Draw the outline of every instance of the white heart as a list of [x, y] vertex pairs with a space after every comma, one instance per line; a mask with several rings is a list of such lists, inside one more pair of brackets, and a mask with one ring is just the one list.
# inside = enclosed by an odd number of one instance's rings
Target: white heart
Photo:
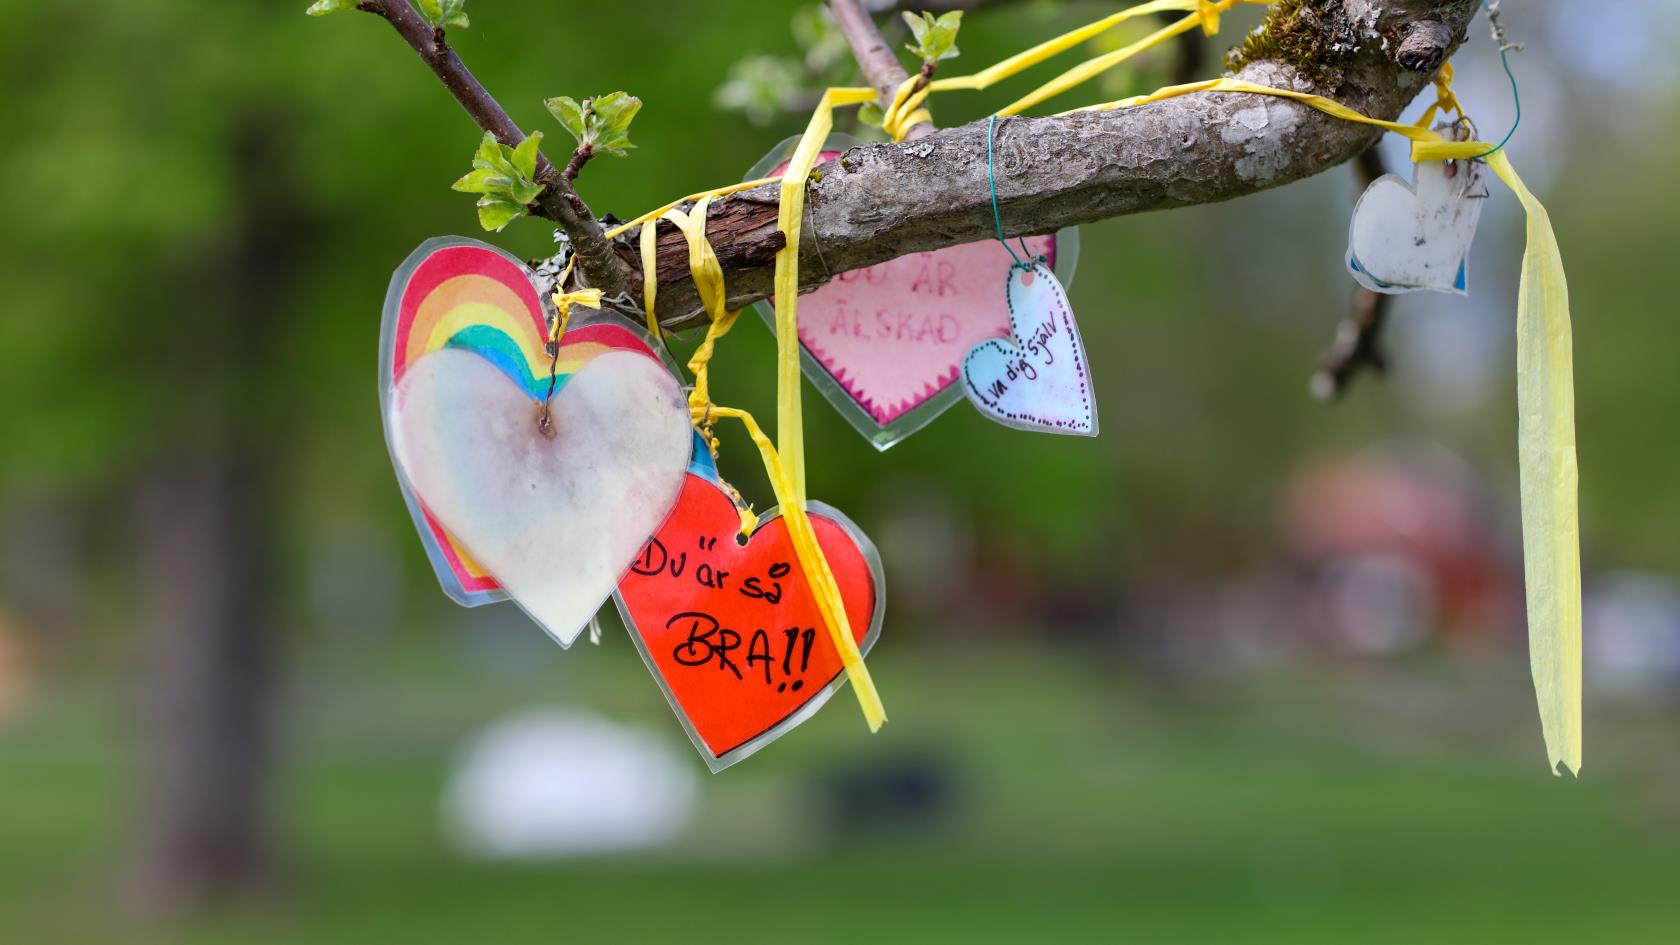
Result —
[[565, 647], [570, 645], [612, 590], [648, 537], [662, 524], [679, 495], [691, 453], [692, 433], [685, 401], [674, 379], [657, 362], [634, 352], [610, 352], [597, 356], [570, 378], [551, 403], [552, 437], [541, 432], [536, 421], [539, 405], [490, 362], [473, 352], [444, 348], [426, 355], [411, 366], [392, 398], [393, 449], [401, 471], [428, 510], [536, 622]]
[[1350, 272], [1360, 284], [1374, 291], [1392, 294], [1422, 289], [1461, 294], [1467, 293], [1467, 258], [1487, 192], [1482, 180], [1482, 163], [1470, 161], [1428, 161], [1414, 165], [1415, 188], [1396, 175], [1386, 175], [1373, 183], [1358, 200], [1352, 217], [1346, 261]]
[[999, 423], [1021, 429], [1086, 436], [1097, 436], [1097, 419], [1089, 366], [1067, 296], [1049, 268], [1036, 263], [1027, 269], [1012, 268], [1007, 276], [1006, 290], [1013, 336], [1011, 340], [990, 339], [972, 347], [962, 362], [965, 393], [980, 411]]

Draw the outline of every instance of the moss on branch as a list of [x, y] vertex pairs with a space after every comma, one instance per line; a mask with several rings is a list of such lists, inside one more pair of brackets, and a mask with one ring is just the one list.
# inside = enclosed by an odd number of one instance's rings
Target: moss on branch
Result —
[[1265, 60], [1278, 61], [1290, 65], [1315, 84], [1333, 92], [1341, 86], [1344, 72], [1359, 48], [1358, 30], [1346, 13], [1342, 0], [1281, 0], [1269, 9], [1266, 20], [1226, 55], [1226, 65], [1234, 72], [1255, 61]]

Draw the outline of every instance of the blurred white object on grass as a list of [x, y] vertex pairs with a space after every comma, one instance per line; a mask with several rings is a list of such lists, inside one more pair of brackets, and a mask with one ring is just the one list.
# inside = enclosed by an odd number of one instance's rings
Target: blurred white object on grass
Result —
[[1588, 584], [1584, 600], [1584, 638], [1586, 682], [1594, 692], [1626, 697], [1671, 697], [1680, 695], [1680, 582], [1659, 574], [1622, 572], [1602, 576]]
[[697, 806], [699, 785], [692, 759], [668, 740], [645, 729], [619, 724], [582, 711], [539, 707], [498, 719], [471, 739], [445, 792], [445, 829], [461, 851], [480, 859], [554, 859], [653, 848], [672, 843], [685, 831]]

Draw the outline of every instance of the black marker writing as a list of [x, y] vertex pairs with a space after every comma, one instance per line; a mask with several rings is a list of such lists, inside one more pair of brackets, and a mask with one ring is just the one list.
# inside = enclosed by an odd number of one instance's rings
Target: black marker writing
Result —
[[684, 666], [704, 666], [714, 658], [718, 661], [719, 668], [730, 671], [738, 679], [743, 678], [740, 669], [729, 657], [730, 651], [740, 648], [741, 637], [736, 631], [721, 627], [715, 617], [699, 612], [684, 612], [675, 615], [668, 621], [665, 628], [669, 629], [686, 621], [691, 621], [686, 638], [673, 649], [673, 658]]

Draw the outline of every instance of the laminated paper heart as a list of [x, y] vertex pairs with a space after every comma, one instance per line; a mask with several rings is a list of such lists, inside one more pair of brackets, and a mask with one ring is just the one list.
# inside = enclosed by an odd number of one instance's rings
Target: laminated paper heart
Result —
[[1022, 429], [1094, 437], [1098, 430], [1089, 366], [1067, 297], [1053, 274], [1041, 264], [1009, 270], [1006, 293], [1014, 336], [1009, 340], [989, 340], [976, 345], [966, 357], [962, 368], [966, 393], [980, 411], [1000, 423]]
[[[856, 429], [879, 449], [886, 449], [926, 424], [961, 398], [960, 368], [963, 357], [977, 342], [1009, 335], [1009, 312], [996, 287], [1010, 266], [1012, 257], [993, 239], [904, 256], [864, 269], [841, 273], [826, 285], [800, 297], [798, 321], [804, 373]], [[1069, 230], [1054, 235], [1027, 238], [1027, 248], [1071, 279], [1077, 233]], [[774, 312], [768, 303], [758, 308], [774, 329]], [[767, 165], [768, 172], [781, 173], [786, 161]], [[831, 160], [841, 152], [824, 150], [819, 160]], [[806, 235], [820, 247], [820, 232]]]
[[[743, 544], [738, 538], [740, 520], [732, 500], [718, 481], [691, 472], [673, 514], [643, 549], [619, 585], [617, 601], [627, 628], [700, 753], [715, 772], [737, 762], [810, 717], [844, 681], [842, 664], [798, 561], [784, 520], [772, 511]], [[840, 513], [813, 501], [808, 504], [809, 519], [838, 584], [848, 619], [860, 650], [867, 653], [880, 633], [885, 591], [878, 556], [868, 538]]]
[[1424, 289], [1457, 294], [1467, 294], [1467, 258], [1487, 193], [1480, 161], [1430, 161], [1414, 165], [1415, 188], [1396, 175], [1388, 174], [1374, 182], [1359, 199], [1352, 217], [1346, 261], [1350, 273], [1362, 285], [1373, 291], [1392, 294]]
[[435, 240], [421, 247], [397, 273], [388, 302], [382, 369], [387, 440], [416, 525], [446, 591], [468, 606], [510, 597], [562, 645], [570, 646], [674, 504], [691, 457], [693, 437], [684, 398], [675, 381], [637, 333], [616, 323], [587, 324], [575, 316], [555, 360], [550, 430], [543, 432], [536, 420], [550, 385], [550, 359], [542, 352], [546, 309], [525, 266], [492, 247], [465, 240]]

